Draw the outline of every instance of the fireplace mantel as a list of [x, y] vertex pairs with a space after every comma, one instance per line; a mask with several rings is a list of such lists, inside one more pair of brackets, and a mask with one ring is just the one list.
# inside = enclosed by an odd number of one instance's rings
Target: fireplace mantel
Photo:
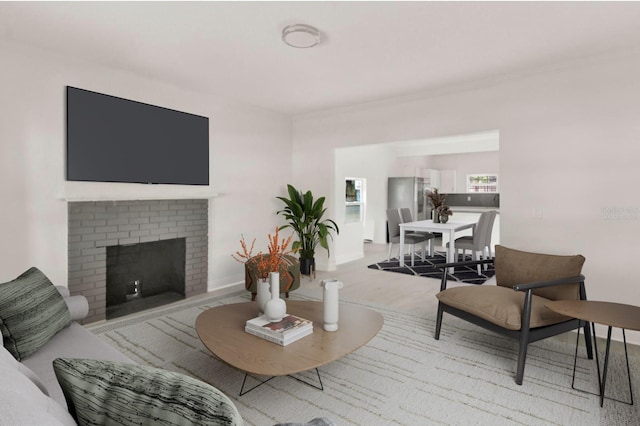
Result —
[[148, 200], [163, 200], [206, 199], [214, 198], [219, 195], [209, 186], [170, 185], [158, 184], [107, 183], [99, 182], [72, 182], [66, 181], [63, 194], [58, 197], [61, 201], [72, 202], [95, 201], [125, 201]]

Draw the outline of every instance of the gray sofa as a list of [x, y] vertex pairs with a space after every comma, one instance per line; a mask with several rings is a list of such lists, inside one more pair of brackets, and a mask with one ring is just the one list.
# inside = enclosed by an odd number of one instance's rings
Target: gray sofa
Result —
[[[6, 312], [0, 312], [0, 328], [3, 332], [4, 344], [0, 349], [0, 424], [15, 426], [49, 426], [87, 424], [156, 424], [153, 416], [158, 415], [169, 424], [205, 424], [242, 425], [242, 420], [231, 400], [211, 386], [180, 374], [138, 365], [76, 322], [88, 314], [88, 302], [83, 296], [70, 296], [66, 287], [56, 287], [67, 307], [72, 321], [46, 341], [44, 345], [18, 362], [7, 338], [7, 325], [10, 319]], [[3, 299], [10, 292], [18, 293], [18, 300], [37, 299], [38, 295], [30, 291], [22, 292], [5, 286], [21, 278], [0, 285]], [[107, 406], [115, 402], [126, 402], [116, 409]], [[31, 315], [25, 315], [24, 322], [29, 322]], [[3, 309], [13, 303], [4, 301]]]
[[60, 357], [97, 359], [133, 363], [130, 359], [98, 338], [75, 321], [85, 318], [88, 311], [88, 301], [82, 296], [70, 296], [66, 287], [56, 287], [63, 297], [73, 321], [68, 327], [60, 331], [36, 352], [21, 362], [17, 361], [6, 348], [0, 346], [0, 377], [4, 377], [0, 383], [0, 417], [6, 424], [17, 425], [38, 425], [76, 424], [67, 411], [67, 405], [61, 388], [56, 378], [53, 367], [53, 360]]

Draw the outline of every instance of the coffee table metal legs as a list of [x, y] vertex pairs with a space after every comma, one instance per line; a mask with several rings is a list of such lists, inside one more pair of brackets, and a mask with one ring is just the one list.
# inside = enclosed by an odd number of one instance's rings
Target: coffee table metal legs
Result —
[[[250, 388], [245, 390], [246, 381], [249, 373], [245, 373], [239, 396], [242, 396], [264, 384], [276, 377], [281, 377], [279, 376], [273, 376], [261, 381], [257, 384]], [[318, 380], [318, 383], [312, 383], [304, 380], [296, 376], [290, 375], [288, 376], [296, 380], [314, 388], [322, 391], [324, 390], [321, 378], [319, 372], [319, 371], [316, 367], [315, 369]]]
[[[580, 328], [578, 329], [574, 359], [573, 375], [572, 380], [572, 389], [598, 396], [600, 397], [600, 405], [602, 408], [605, 397], [605, 391], [608, 368], [611, 342], [612, 326], [608, 327], [605, 355], [603, 370], [601, 375], [596, 336], [594, 323], [591, 323], [593, 338], [594, 349], [596, 357], [596, 361], [598, 380], [599, 394], [595, 394], [581, 389], [579, 389], [574, 386], [576, 369], [577, 357], [580, 333]], [[624, 401], [607, 397], [605, 398], [630, 405], [634, 405], [628, 353], [626, 340], [625, 329], [622, 329], [625, 355], [629, 387], [630, 401]]]
[[245, 373], [245, 374], [239, 395], [240, 396], [242, 396], [251, 391], [262, 385], [277, 376], [273, 376], [268, 378], [268, 379], [262, 381], [250, 388], [246, 390], [245, 391], [245, 386], [248, 375], [248, 373]]

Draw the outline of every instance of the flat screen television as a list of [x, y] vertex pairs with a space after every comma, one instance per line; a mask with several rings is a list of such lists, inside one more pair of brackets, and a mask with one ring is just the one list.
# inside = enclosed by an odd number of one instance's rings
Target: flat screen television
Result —
[[209, 118], [68, 86], [66, 96], [67, 181], [120, 182], [158, 184], [209, 185]]

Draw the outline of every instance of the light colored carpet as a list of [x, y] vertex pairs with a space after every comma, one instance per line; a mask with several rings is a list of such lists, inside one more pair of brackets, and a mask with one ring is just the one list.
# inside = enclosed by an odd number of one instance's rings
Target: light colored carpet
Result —
[[[320, 368], [324, 391], [312, 388], [289, 377], [279, 377], [243, 396], [238, 397], [244, 374], [216, 359], [200, 342], [193, 326], [196, 318], [201, 312], [216, 305], [249, 301], [248, 293], [243, 292], [220, 298], [206, 298], [93, 327], [92, 331], [139, 363], [188, 374], [211, 384], [226, 393], [236, 404], [247, 425], [267, 425], [288, 421], [307, 421], [315, 417], [327, 416], [339, 425], [569, 425], [639, 424], [637, 408], [606, 400], [604, 409], [600, 409], [597, 397], [571, 389], [574, 344], [546, 340], [530, 346], [523, 386], [517, 386], [514, 380], [517, 344], [446, 314], [440, 341], [433, 339], [435, 321], [430, 315], [400, 311], [357, 301], [340, 301], [368, 306], [382, 313], [386, 324], [371, 342], [354, 353]], [[576, 386], [594, 391], [598, 388], [594, 362], [586, 360], [581, 346]], [[608, 389], [623, 389], [618, 397], [629, 398], [622, 361], [613, 363]], [[293, 299], [314, 300], [319, 292], [301, 290], [290, 294]], [[619, 384], [614, 376], [624, 374], [624, 381]], [[315, 380], [315, 372], [304, 376], [309, 381]]]

